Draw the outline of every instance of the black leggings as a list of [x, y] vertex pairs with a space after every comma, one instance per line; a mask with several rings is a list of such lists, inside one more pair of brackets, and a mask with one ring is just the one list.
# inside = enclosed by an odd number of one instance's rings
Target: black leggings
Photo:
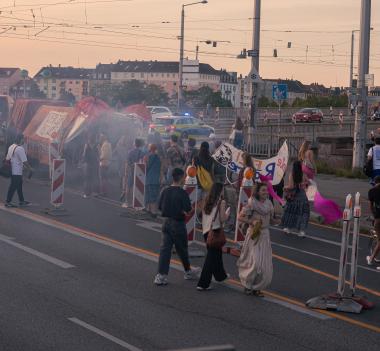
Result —
[[7, 199], [7, 203], [9, 203], [12, 201], [15, 191], [17, 191], [19, 202], [24, 202], [24, 199], [22, 186], [23, 182], [22, 175], [12, 175], [11, 178], [11, 182], [8, 190]]

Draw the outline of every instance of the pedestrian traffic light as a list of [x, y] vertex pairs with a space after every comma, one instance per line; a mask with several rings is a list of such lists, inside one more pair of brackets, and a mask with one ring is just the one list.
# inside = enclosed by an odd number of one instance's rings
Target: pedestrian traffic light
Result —
[[273, 53], [273, 57], [278, 57], [277, 49], [274, 49]]
[[217, 47], [217, 42], [215, 41], [213, 41], [213, 47]]
[[287, 48], [291, 48], [292, 43], [290, 42], [287, 43]]

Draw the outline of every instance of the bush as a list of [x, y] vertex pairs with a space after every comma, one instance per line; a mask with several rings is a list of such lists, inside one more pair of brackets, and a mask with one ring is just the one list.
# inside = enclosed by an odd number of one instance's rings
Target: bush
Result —
[[317, 160], [316, 163], [318, 173], [325, 174], [329, 174], [334, 175], [340, 177], [355, 179], [368, 179], [368, 177], [363, 173], [361, 169], [353, 169], [355, 170], [340, 168], [334, 168], [327, 164], [327, 162], [321, 160]]

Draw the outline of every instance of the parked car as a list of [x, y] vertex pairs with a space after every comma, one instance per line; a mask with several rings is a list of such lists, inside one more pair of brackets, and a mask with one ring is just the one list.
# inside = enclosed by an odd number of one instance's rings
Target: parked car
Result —
[[167, 107], [163, 106], [147, 106], [148, 110], [150, 111], [152, 116], [152, 120], [154, 120], [158, 117], [172, 116], [173, 114], [171, 110]]
[[298, 122], [317, 122], [321, 123], [323, 120], [323, 114], [321, 110], [316, 108], [304, 108], [294, 114], [293, 115], [293, 121]]
[[161, 134], [162, 138], [167, 139], [172, 135], [176, 135], [185, 139], [190, 137], [193, 138], [198, 139], [202, 137], [208, 138], [211, 134], [215, 134], [214, 128], [205, 124], [201, 121], [193, 117], [189, 116], [172, 116], [168, 117], [157, 117], [154, 121], [149, 127], [149, 134], [154, 134], [152, 133], [158, 132]]

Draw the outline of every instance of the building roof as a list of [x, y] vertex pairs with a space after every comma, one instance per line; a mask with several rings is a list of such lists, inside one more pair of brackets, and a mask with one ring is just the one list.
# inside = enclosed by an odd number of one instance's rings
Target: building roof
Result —
[[34, 78], [45, 78], [68, 79], [91, 79], [92, 74], [94, 70], [92, 69], [79, 68], [69, 67], [59, 67], [48, 66], [40, 69], [38, 73], [36, 74]]
[[[156, 73], [178, 73], [179, 69], [179, 62], [173, 61], [120, 61], [115, 64], [113, 68], [113, 72], [133, 72]], [[214, 69], [210, 64], [199, 63], [199, 70], [201, 74], [216, 75], [220, 75], [219, 71]]]
[[0, 78], [7, 78], [12, 76], [15, 72], [19, 70], [19, 68], [0, 68]]
[[220, 82], [222, 83], [237, 84], [237, 72], [228, 72], [225, 70], [221, 70], [220, 73]]
[[307, 89], [300, 81], [291, 79], [284, 79], [286, 80], [280, 79], [264, 79], [265, 82], [274, 82], [278, 84], [286, 84], [288, 87], [288, 91], [294, 93], [306, 93], [307, 91]]

